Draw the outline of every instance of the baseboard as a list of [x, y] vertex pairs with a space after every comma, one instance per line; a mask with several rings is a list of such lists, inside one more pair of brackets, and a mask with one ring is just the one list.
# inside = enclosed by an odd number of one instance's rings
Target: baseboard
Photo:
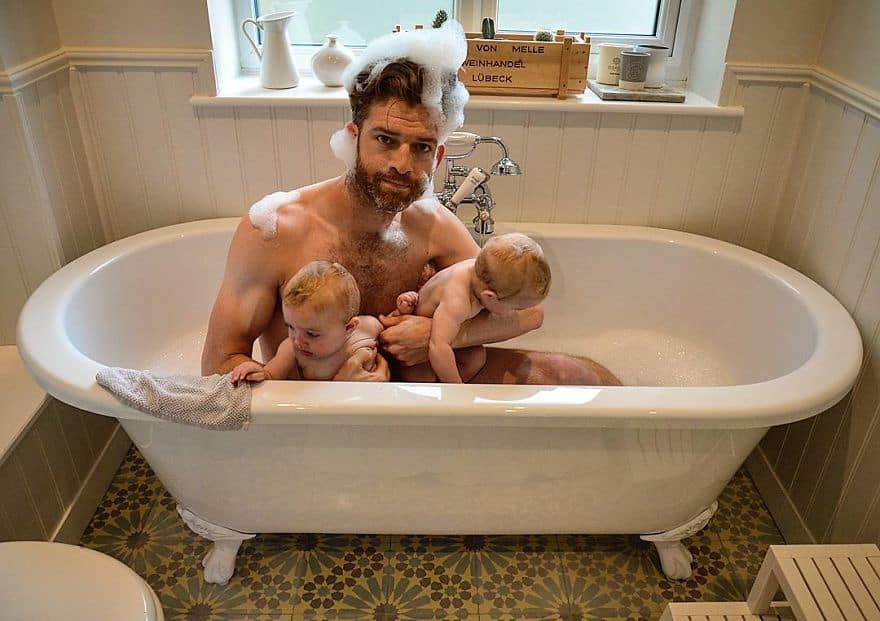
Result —
[[131, 441], [121, 426], [117, 426], [70, 506], [66, 512], [54, 534], [50, 537], [51, 541], [73, 544], [79, 544], [81, 537], [130, 447]]
[[813, 544], [817, 542], [787, 491], [773, 469], [762, 449], [758, 445], [746, 461], [746, 467], [784, 538], [787, 544]]

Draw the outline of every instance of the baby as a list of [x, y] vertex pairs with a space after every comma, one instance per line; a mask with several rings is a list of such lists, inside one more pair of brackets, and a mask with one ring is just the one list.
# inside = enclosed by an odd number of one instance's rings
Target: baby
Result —
[[[396, 314], [414, 314], [433, 318], [429, 347], [430, 366], [441, 382], [456, 383], [469, 380], [485, 365], [486, 353], [482, 346], [458, 350], [458, 364], [451, 345], [457, 335], [462, 323], [478, 314], [484, 308], [493, 314], [504, 315], [538, 305], [548, 294], [551, 278], [549, 266], [539, 245], [523, 234], [513, 233], [490, 238], [476, 258], [462, 261], [443, 269], [426, 282], [419, 292], [409, 291], [398, 296]], [[425, 377], [424, 367], [402, 367], [402, 379], [409, 381], [432, 381], [434, 377]]]
[[377, 354], [377, 337], [383, 327], [377, 318], [370, 316], [356, 316], [360, 306], [360, 293], [355, 279], [341, 264], [324, 261], [313, 261], [302, 268], [286, 283], [282, 291], [282, 312], [289, 336], [280, 345], [274, 358], [264, 365], [251, 360], [236, 366], [230, 378], [235, 384], [243, 380], [258, 382], [271, 379], [280, 380], [288, 379], [331, 380], [346, 361], [354, 356], [367, 371], [375, 370]]

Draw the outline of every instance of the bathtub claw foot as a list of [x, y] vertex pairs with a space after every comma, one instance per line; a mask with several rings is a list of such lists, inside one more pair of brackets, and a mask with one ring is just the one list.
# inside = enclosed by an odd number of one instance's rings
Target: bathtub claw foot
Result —
[[693, 557], [681, 540], [690, 536], [702, 530], [717, 510], [718, 502], [714, 501], [710, 506], [688, 522], [678, 527], [664, 532], [641, 536], [641, 540], [650, 541], [655, 545], [659, 555], [663, 572], [668, 578], [676, 580], [685, 580], [690, 577], [692, 570], [691, 565]]
[[208, 522], [184, 507], [177, 505], [177, 511], [191, 531], [215, 543], [202, 560], [205, 581], [209, 583], [224, 585], [228, 583], [234, 572], [237, 553], [243, 541], [255, 537], [255, 534], [244, 533]]

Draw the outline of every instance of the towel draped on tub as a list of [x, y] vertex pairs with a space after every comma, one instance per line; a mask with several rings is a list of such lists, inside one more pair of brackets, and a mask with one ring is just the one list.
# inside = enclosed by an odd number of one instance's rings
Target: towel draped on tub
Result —
[[212, 430], [239, 430], [247, 427], [250, 417], [251, 387], [249, 382], [241, 382], [237, 385], [233, 385], [230, 378], [231, 374], [206, 376], [184, 375], [156, 376], [151, 371], [112, 367], [105, 367], [96, 374], [97, 383], [113, 394], [124, 403], [140, 411], [165, 420]]

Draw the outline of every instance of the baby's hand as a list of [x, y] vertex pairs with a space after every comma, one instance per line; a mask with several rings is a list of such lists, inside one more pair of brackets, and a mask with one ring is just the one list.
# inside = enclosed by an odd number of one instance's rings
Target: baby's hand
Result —
[[263, 366], [254, 361], [247, 361], [236, 366], [233, 370], [230, 378], [233, 384], [236, 385], [244, 380], [248, 381], [259, 382], [266, 380], [268, 376], [263, 369]]
[[362, 347], [355, 352], [352, 357], [356, 360], [365, 371], [372, 372], [376, 369], [376, 359], [377, 351], [375, 347]]
[[409, 291], [399, 295], [397, 299], [397, 310], [400, 315], [412, 314], [415, 310], [418, 304], [419, 298], [419, 294], [414, 291]]

